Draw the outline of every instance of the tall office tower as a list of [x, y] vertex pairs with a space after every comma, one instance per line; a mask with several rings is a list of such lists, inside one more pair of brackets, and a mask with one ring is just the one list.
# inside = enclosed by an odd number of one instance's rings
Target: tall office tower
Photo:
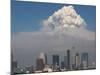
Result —
[[36, 69], [42, 71], [44, 68], [44, 60], [40, 58], [38, 58], [36, 62]]
[[45, 64], [47, 65], [48, 64], [47, 59], [47, 54], [45, 54]]
[[63, 60], [61, 63], [61, 69], [64, 69], [65, 68], [65, 64]]
[[82, 53], [81, 59], [81, 63], [82, 69], [87, 69], [88, 67], [88, 53], [84, 52], [86, 53]]
[[58, 65], [59, 67], [59, 55], [54, 55], [52, 56], [53, 62], [53, 66], [54, 66]]
[[67, 56], [64, 56], [64, 66], [67, 67]]
[[69, 71], [70, 67], [70, 50], [68, 48], [67, 53], [67, 68]]
[[72, 59], [71, 63], [72, 61], [72, 66], [71, 67], [73, 71], [75, 68], [75, 55], [72, 55]]
[[40, 53], [39, 58], [42, 59], [43, 59], [43, 63], [46, 64], [47, 64], [47, 55], [44, 53]]
[[75, 69], [79, 69], [80, 67], [80, 58], [79, 53], [76, 53], [75, 58]]

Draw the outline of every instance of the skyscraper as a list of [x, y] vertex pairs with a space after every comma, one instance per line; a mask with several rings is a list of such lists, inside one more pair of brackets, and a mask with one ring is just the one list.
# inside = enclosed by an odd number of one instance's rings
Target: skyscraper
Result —
[[75, 69], [79, 69], [80, 67], [80, 58], [79, 53], [76, 53], [75, 58]]
[[88, 53], [84, 52], [86, 53], [82, 53], [81, 59], [81, 63], [82, 69], [87, 69], [88, 65]]
[[70, 67], [70, 50], [68, 48], [67, 53], [67, 68], [69, 71]]
[[43, 59], [39, 58], [38, 58], [36, 62], [36, 69], [42, 71], [44, 68], [44, 63]]
[[53, 62], [53, 66], [58, 65], [59, 65], [59, 55], [54, 55], [52, 56]]
[[64, 56], [64, 66], [67, 67], [67, 56]]
[[40, 53], [39, 58], [42, 59], [43, 59], [43, 63], [46, 64], [47, 64], [47, 55], [44, 53]]
[[65, 68], [65, 64], [63, 60], [61, 63], [61, 69], [64, 69]]
[[47, 54], [45, 54], [45, 62], [46, 66], [48, 63], [47, 58]]

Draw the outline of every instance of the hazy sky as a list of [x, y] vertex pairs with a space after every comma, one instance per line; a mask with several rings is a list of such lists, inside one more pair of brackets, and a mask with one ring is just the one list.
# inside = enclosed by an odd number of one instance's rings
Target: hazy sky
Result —
[[[59, 54], [63, 61], [63, 56], [66, 55], [66, 51], [67, 49], [71, 49], [71, 56], [78, 52], [81, 54], [83, 52], [88, 52], [89, 54], [89, 58], [90, 62], [96, 61], [95, 60], [95, 39], [96, 21], [96, 10], [95, 6], [91, 6], [75, 5], [71, 5], [73, 6], [66, 4], [43, 3], [29, 2], [20, 2], [12, 1], [11, 12], [11, 31], [12, 35], [11, 42], [12, 48], [14, 55], [15, 60], [17, 60], [20, 66], [33, 65], [31, 64], [35, 65], [36, 61], [36, 59], [39, 55], [40, 52], [44, 52], [47, 53], [48, 57], [48, 61], [51, 65], [52, 61], [52, 54]], [[72, 49], [73, 45], [76, 48]]]
[[[12, 3], [12, 15], [11, 13], [12, 21], [12, 27], [11, 25], [12, 29], [12, 32], [27, 32], [39, 30], [41, 27], [42, 26], [38, 23], [42, 20], [48, 18], [48, 16], [52, 15], [55, 11], [63, 7], [64, 5], [64, 4], [56, 4], [52, 3], [54, 4], [46, 3], [47, 4], [43, 3], [25, 2], [20, 2], [22, 1], [18, 2], [14, 1]], [[87, 24], [87, 28], [91, 30], [95, 31], [96, 25], [96, 18], [95, 14], [96, 14], [95, 10], [96, 10], [95, 6], [86, 6], [78, 5], [74, 5], [75, 9], [77, 12], [78, 13], [84, 18]], [[65, 6], [66, 5], [68, 4], [65, 4]]]

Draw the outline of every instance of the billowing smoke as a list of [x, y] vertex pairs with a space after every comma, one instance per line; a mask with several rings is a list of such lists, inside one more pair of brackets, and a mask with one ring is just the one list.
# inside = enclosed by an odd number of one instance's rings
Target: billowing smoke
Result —
[[55, 11], [53, 15], [49, 16], [49, 18], [48, 19], [43, 21], [44, 29], [47, 30], [66, 30], [70, 28], [78, 28], [83, 27], [83, 29], [86, 25], [86, 24], [83, 18], [78, 14], [77, 13], [74, 8], [73, 6], [65, 6], [63, 7], [57, 11], [56, 12]]
[[[41, 52], [48, 53], [46, 54], [51, 56], [48, 56], [48, 61], [51, 62], [52, 62], [51, 58], [49, 57], [52, 57], [52, 54], [57, 53], [61, 56], [65, 55], [67, 49], [70, 49], [71, 49], [71, 52], [71, 53], [75, 54], [77, 52], [88, 52], [90, 57], [93, 57], [89, 60], [91, 61], [95, 61], [95, 32], [91, 31], [86, 28], [87, 25], [85, 21], [75, 10], [73, 6], [65, 6], [63, 7], [50, 16], [49, 15], [48, 19], [42, 21], [42, 23], [43, 27], [39, 30], [41, 31], [25, 32], [20, 32], [16, 34], [12, 35], [12, 39], [11, 43], [12, 45], [12, 49], [14, 50], [15, 58], [20, 62], [18, 63], [22, 65], [32, 64], [34, 63], [35, 65], [36, 58], [40, 56], [39, 55]], [[76, 48], [73, 50], [71, 48], [74, 46]]]
[[95, 39], [95, 33], [88, 30], [87, 31], [87, 27], [86, 29], [87, 25], [85, 21], [75, 10], [73, 6], [63, 6], [62, 8], [55, 12], [50, 16], [47, 18], [49, 19], [43, 20], [42, 24], [43, 22], [43, 27], [44, 28], [40, 29], [48, 34], [54, 35], [58, 35], [57, 34], [61, 36], [63, 35], [67, 36], [66, 35], [75, 37], [76, 38], [82, 38], [86, 40], [90, 40], [93, 39], [91, 40]]

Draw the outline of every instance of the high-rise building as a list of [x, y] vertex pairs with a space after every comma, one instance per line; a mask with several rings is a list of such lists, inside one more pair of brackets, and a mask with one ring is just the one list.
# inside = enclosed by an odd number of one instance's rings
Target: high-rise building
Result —
[[75, 67], [75, 55], [73, 53], [72, 58], [72, 68], [74, 71]]
[[39, 58], [42, 59], [43, 59], [43, 63], [46, 64], [47, 64], [47, 55], [44, 53], [40, 53]]
[[82, 53], [81, 60], [81, 65], [82, 69], [87, 69], [88, 67], [88, 53], [84, 52], [86, 53]]
[[48, 64], [47, 59], [47, 54], [45, 54], [45, 64], [47, 65]]
[[69, 71], [70, 67], [70, 50], [68, 48], [67, 53], [67, 68]]
[[59, 67], [59, 55], [54, 55], [52, 56], [53, 66], [53, 70], [57, 70]]
[[63, 60], [61, 63], [61, 69], [64, 69], [65, 68], [65, 64]]
[[76, 53], [75, 58], [75, 69], [79, 69], [80, 67], [80, 58], [79, 53]]
[[44, 63], [43, 59], [39, 58], [38, 58], [36, 62], [36, 68], [37, 70], [41, 70], [41, 72], [44, 68]]
[[64, 56], [64, 66], [67, 67], [67, 56]]
[[59, 55], [53, 55], [53, 65], [57, 65], [55, 64], [59, 65]]

